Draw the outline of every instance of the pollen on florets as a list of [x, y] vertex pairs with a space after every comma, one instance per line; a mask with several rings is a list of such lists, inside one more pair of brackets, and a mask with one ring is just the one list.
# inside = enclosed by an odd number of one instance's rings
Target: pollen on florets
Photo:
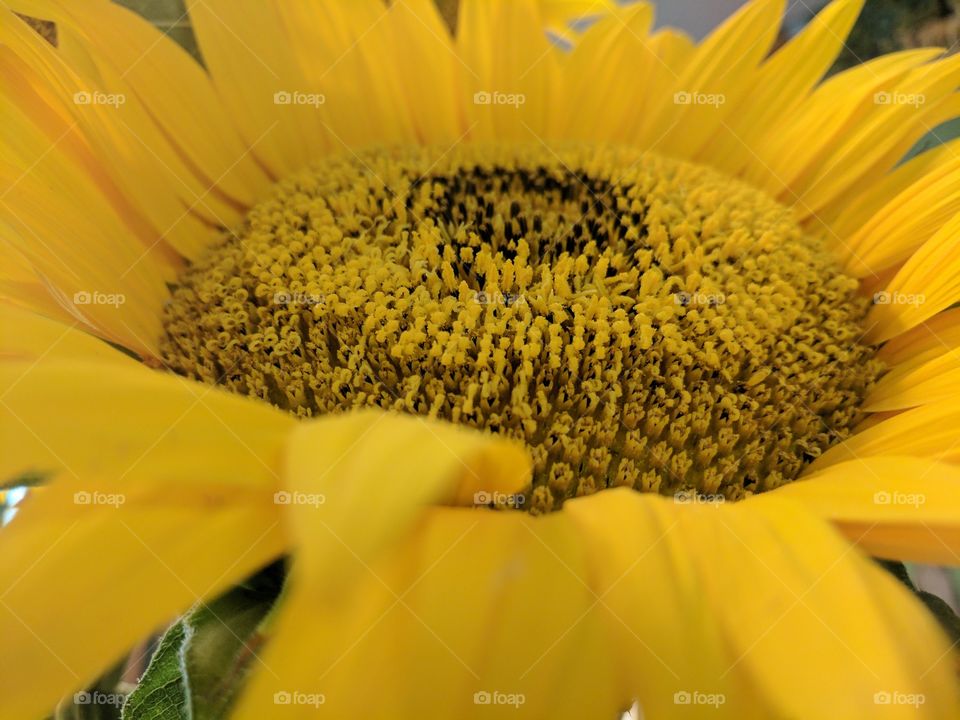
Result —
[[526, 443], [535, 462], [528, 505], [535, 513], [556, 509], [569, 498], [619, 485], [668, 494], [688, 490], [735, 499], [791, 481], [816, 456], [843, 437], [860, 420], [859, 403], [881, 368], [859, 339], [867, 301], [857, 296], [857, 282], [838, 273], [819, 239], [802, 233], [787, 209], [756, 190], [709, 170], [630, 149], [572, 146], [550, 149], [539, 146], [463, 146], [451, 151], [428, 149], [380, 150], [333, 158], [280, 184], [274, 196], [252, 210], [243, 225], [183, 274], [166, 311], [162, 358], [172, 370], [258, 398], [303, 417], [373, 406], [436, 417], [514, 437]]

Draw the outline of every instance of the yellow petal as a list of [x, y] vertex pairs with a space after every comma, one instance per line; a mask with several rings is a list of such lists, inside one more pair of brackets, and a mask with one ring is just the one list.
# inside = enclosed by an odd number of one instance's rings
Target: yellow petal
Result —
[[690, 61], [675, 80], [669, 96], [665, 98], [645, 140], [652, 142], [662, 137], [655, 148], [660, 152], [686, 158], [708, 157], [710, 149], [704, 147], [728, 116], [736, 112], [740, 102], [750, 88], [758, 68], [776, 37], [785, 5], [784, 0], [755, 0], [743, 7], [699, 45]]
[[960, 213], [946, 223], [912, 255], [886, 287], [880, 302], [872, 308], [865, 322], [868, 329], [865, 337], [868, 342], [877, 343], [890, 339], [915, 327], [956, 302], [960, 297]]
[[277, 507], [270, 502], [269, 491], [252, 492], [235, 486], [207, 484], [202, 462], [197, 462], [190, 484], [173, 491], [161, 478], [104, 490], [89, 479], [60, 481], [26, 497], [12, 523], [0, 532], [0, 631], [4, 639], [0, 660], [0, 683], [5, 717], [43, 717], [66, 694], [85, 687], [147, 634], [160, 631], [175, 614], [234, 585], [283, 552], [285, 541], [280, 529]]
[[[797, 505], [770, 500], [764, 505], [736, 507], [687, 506], [622, 489], [570, 502], [564, 511], [538, 520], [519, 514], [436, 508], [426, 514], [410, 539], [390, 546], [375, 563], [356, 560], [358, 583], [333, 599], [293, 577], [263, 661], [277, 673], [257, 672], [245, 693], [236, 717], [308, 718], [317, 710], [309, 704], [275, 705], [275, 693], [297, 693], [324, 699], [323, 711], [345, 717], [395, 718], [436, 717], [481, 718], [497, 711], [519, 718], [613, 717], [637, 696], [648, 717], [672, 717], [687, 693], [696, 695], [718, 717], [873, 717], [877, 692], [921, 693], [927, 698], [916, 717], [949, 717], [958, 707], [947, 643], [926, 611], [896, 580], [851, 549], [833, 530]], [[351, 547], [338, 549], [348, 559]], [[487, 698], [503, 705], [489, 708]]]
[[960, 462], [960, 444], [956, 441], [960, 430], [960, 407], [952, 400], [931, 403], [903, 412], [841, 441], [817, 459], [808, 469], [809, 473], [822, 470], [832, 465], [854, 459], [881, 456], [910, 456], [952, 463]]
[[651, 112], [628, 118], [624, 135], [628, 141], [650, 147], [653, 151], [657, 151], [661, 140], [670, 129], [659, 124], [657, 119], [661, 113], [657, 110], [662, 103], [673, 102], [673, 97], [670, 93], [678, 77], [694, 58], [696, 51], [696, 46], [690, 37], [683, 33], [668, 27], [654, 33], [647, 44], [648, 53], [644, 57], [644, 61], [636, 68], [638, 76], [646, 77], [644, 95], [649, 97]]
[[830, 164], [831, 158], [841, 144], [871, 112], [876, 111], [875, 93], [888, 89], [914, 68], [938, 55], [940, 51], [927, 49], [906, 51], [885, 55], [838, 74], [823, 83], [791, 116], [784, 119], [776, 133], [769, 134], [753, 149], [758, 159], [745, 168], [745, 178], [776, 196], [783, 196], [788, 204], [795, 204], [796, 198], [814, 173]]
[[[152, 225], [149, 218], [120, 187], [103, 162], [89, 146], [89, 141], [77, 128], [77, 122], [69, 124], [70, 112], [67, 105], [58, 99], [40, 77], [18, 57], [5, 50], [0, 56], [0, 75], [5, 80], [6, 97], [24, 113], [25, 121], [44, 134], [53, 151], [62, 152], [86, 174], [86, 181], [97, 189], [125, 227], [128, 234], [134, 236], [145, 251], [155, 246], [158, 252], [152, 253], [159, 265], [164, 261], [164, 255], [171, 258], [170, 264], [175, 265], [177, 258], [156, 226]], [[163, 267], [158, 267], [157, 273], [165, 272]], [[30, 172], [29, 166], [24, 172]]]
[[[17, 103], [31, 111], [31, 120], [38, 125], [44, 125], [44, 117], [53, 111], [71, 120], [76, 131], [68, 136], [54, 126], [50, 128], [50, 142], [62, 147], [75, 137], [83, 142], [68, 147], [88, 168], [91, 182], [97, 184], [120, 213], [128, 217], [132, 230], [142, 234], [145, 245], [168, 243], [186, 255], [194, 257], [213, 236], [213, 230], [187, 208], [196, 207], [227, 225], [238, 222], [235, 208], [215, 202], [215, 195], [188, 168], [155, 126], [137, 97], [130, 92], [117, 97], [104, 89], [118, 84], [102, 82], [102, 72], [93, 81], [73, 71], [54, 48], [12, 13], [5, 11], [0, 15], [0, 41], [9, 44], [16, 56], [17, 67], [9, 70], [28, 82], [10, 86], [11, 91], [17, 91]], [[92, 100], [78, 103], [78, 98]], [[134, 176], [139, 182], [128, 182]]]
[[[905, 191], [931, 174], [940, 175], [944, 165], [952, 164], [960, 147], [960, 139], [955, 139], [914, 156], [883, 177], [873, 182], [857, 197], [843, 204], [842, 210], [830, 215], [830, 226], [833, 233], [845, 239], [850, 237], [864, 226], [883, 208], [903, 194], [905, 199], [910, 197]], [[843, 252], [847, 248], [841, 247], [839, 251]], [[825, 217], [824, 213], [819, 213], [820, 217]]]
[[868, 275], [860, 280], [860, 286], [858, 292], [862, 297], [871, 298], [875, 301], [880, 300], [882, 296], [878, 293], [883, 293], [889, 284], [900, 270], [903, 265], [896, 265], [876, 273]]
[[843, 197], [847, 191], [856, 191], [861, 183], [891, 170], [917, 140], [942, 122], [957, 116], [960, 106], [953, 94], [960, 74], [960, 58], [953, 56], [915, 69], [897, 83], [874, 95], [872, 107], [858, 127], [843, 135], [840, 145], [832, 150], [829, 160], [812, 173], [808, 182], [794, 189], [801, 198], [802, 216], [815, 214], [826, 205]]
[[60, 0], [13, 0], [8, 6], [27, 15], [53, 20], [67, 29], [68, 45], [92, 60], [106, 83], [106, 92], [136, 95], [163, 133], [204, 180], [203, 188], [211, 188], [246, 206], [253, 204], [269, 186], [269, 180], [239, 135], [233, 117], [224, 105], [204, 69], [171, 39], [135, 13], [106, 0], [90, 0], [81, 6]]
[[307, 581], [332, 590], [343, 585], [341, 574], [332, 572], [324, 548], [332, 538], [350, 548], [357, 557], [375, 561], [385, 546], [404, 534], [424, 506], [431, 504], [473, 504], [476, 493], [518, 493], [530, 480], [531, 466], [523, 446], [478, 431], [463, 429], [438, 421], [377, 411], [366, 411], [299, 424], [289, 441], [285, 465], [285, 485], [291, 494], [324, 499], [319, 507], [294, 505], [291, 509], [293, 527], [305, 550]]
[[[50, 289], [50, 285], [36, 271], [22, 254], [6, 243], [0, 243], [0, 298], [15, 305], [67, 324], [72, 324], [78, 321], [57, 298], [55, 292]], [[0, 219], [0, 236], [8, 237], [15, 232]]]
[[[562, 114], [565, 135], [596, 141], [620, 139], [619, 133], [628, 125], [636, 125], [636, 98], [649, 91], [649, 77], [658, 61], [650, 44], [649, 33], [653, 20], [653, 8], [647, 3], [640, 3], [605, 18], [589, 29], [574, 49], [564, 68], [566, 110]], [[596, 111], [603, 106], [603, 113]]]
[[[381, 598], [385, 586], [362, 591], [370, 577], [369, 567], [409, 534], [429, 504], [485, 504], [498, 494], [513, 495], [530, 482], [530, 461], [522, 446], [487, 434], [421, 418], [376, 411], [367, 411], [312, 421], [298, 426], [288, 442], [284, 480], [289, 502], [289, 521], [298, 549], [290, 583], [302, 591], [290, 593], [290, 606], [281, 618], [269, 656], [283, 659], [284, 677], [296, 687], [307, 687], [323, 664], [296, 662], [305, 650], [297, 646], [308, 631], [330, 640], [330, 649], [353, 627], [348, 617], [334, 619], [329, 627], [321, 607], [337, 606], [356, 589], [361, 606]], [[270, 674], [256, 677], [250, 695], [255, 698], [282, 676]], [[313, 607], [305, 626], [295, 609]], [[248, 708], [240, 710], [239, 717], [259, 711]], [[322, 652], [321, 644], [312, 644], [312, 650]], [[266, 663], [281, 662], [266, 657]]]
[[[462, 139], [467, 129], [465, 105], [466, 97], [460, 83], [460, 60], [456, 54], [453, 39], [433, 0], [407, 0], [391, 4], [384, 24], [385, 38], [370, 38], [364, 49], [372, 57], [380, 57], [393, 68], [399, 81], [391, 90], [400, 94], [400, 101], [410, 116], [417, 141], [423, 144], [441, 144], [448, 146]], [[384, 58], [384, 43], [393, 49], [392, 57]], [[374, 67], [372, 72], [382, 76], [387, 69]], [[383, 92], [383, 88], [378, 86], [377, 92]], [[379, 47], [373, 44], [379, 39]]]
[[[51, 146], [50, 137], [5, 95], [0, 106], [0, 120], [18, 142], [0, 145], [0, 182], [5, 200], [0, 206], [0, 223], [12, 230], [5, 239], [74, 306], [70, 310], [105, 336], [144, 355], [153, 355], [160, 332], [160, 309], [168, 293], [165, 283], [174, 272], [166, 252], [158, 245], [146, 246], [147, 237], [138, 238], [105, 195], [97, 188], [82, 160], [66, 147]], [[47, 118], [66, 140], [74, 128], [64, 119], [51, 114]], [[8, 48], [0, 46], [0, 67], [4, 66], [3, 59], [12, 60]]]
[[331, 147], [338, 152], [369, 144], [426, 143], [454, 143], [465, 133], [463, 93], [458, 89], [459, 65], [448, 30], [432, 2], [416, 0], [386, 6], [378, 0], [364, 0], [351, 3], [280, 3], [276, 5], [308, 90], [322, 94], [326, 102], [315, 112]]
[[885, 343], [876, 356], [890, 366], [908, 366], [915, 367], [944, 353], [960, 346], [960, 309], [950, 309], [936, 315], [911, 330]]
[[[631, 627], [640, 638], [656, 637], [661, 642], [651, 645], [679, 676], [647, 685], [644, 677], [655, 662], [643, 657], [632, 635], [621, 633], [624, 653], [632, 651], [634, 680], [643, 708], [653, 717], [674, 715], [674, 692], [682, 692], [698, 681], [701, 694], [720, 684], [730, 688], [723, 709], [731, 718], [754, 715], [762, 717], [873, 717], [873, 697], [877, 692], [902, 683], [916, 693], [931, 679], [917, 677], [940, 659], [930, 654], [926, 642], [943, 647], [936, 625], [898, 583], [860, 556], [856, 555], [814, 516], [789, 503], [771, 502], [759, 512], [745, 503], [726, 507], [700, 507], [692, 514], [663, 500], [655, 512], [648, 497], [610, 498], [587, 513], [597, 542], [590, 566], [599, 569], [600, 583], [614, 589], [605, 599], [620, 598], [616, 620], [634, 618]], [[650, 548], [649, 532], [634, 532], [633, 554], [605, 566], [604, 559], [612, 557], [622, 528], [639, 526], [645, 521], [668, 530], [658, 546], [649, 552], [668, 558], [658, 573], [648, 573], [646, 556], [637, 563], [637, 554]], [[924, 710], [932, 718], [957, 706], [956, 692], [950, 680], [951, 662], [936, 667], [939, 677], [926, 687], [936, 707]], [[666, 631], [649, 628], [658, 621], [675, 629], [691, 616], [706, 643], [690, 640], [698, 649], [696, 660], [684, 659]], [[890, 612], [915, 614], [928, 640], [909, 639], [889, 630]], [[650, 578], [672, 577], [679, 590], [673, 598], [650, 590]], [[829, 667], [819, 666], [812, 658], [821, 658]], [[708, 623], [715, 627], [714, 632], [701, 630]], [[797, 686], [817, 690], [798, 693]], [[575, 513], [585, 505], [572, 504]]]
[[590, 20], [602, 17], [617, 10], [617, 6], [614, 0], [539, 0], [540, 12], [546, 27], [561, 37], [570, 37], [570, 28], [579, 21]]
[[907, 188], [883, 207], [863, 226], [843, 243], [841, 260], [846, 270], [856, 277], [863, 277], [871, 273], [876, 273], [906, 260], [960, 210], [960, 158], [954, 156]]
[[113, 348], [105, 342], [86, 333], [76, 327], [79, 323], [66, 324], [8, 304], [0, 302], [0, 358], [4, 361], [50, 358], [101, 361], [107, 363], [134, 364], [135, 360]]
[[837, 0], [818, 13], [799, 34], [764, 63], [755, 74], [750, 91], [741, 101], [736, 111], [727, 118], [711, 142], [703, 157], [711, 165], [735, 174], [755, 158], [743, 148], [754, 146], [766, 133], [775, 131], [778, 122], [798, 105], [833, 64], [864, 4], [864, 0]]
[[924, 363], [894, 369], [886, 375], [873, 387], [863, 403], [863, 410], [871, 412], [897, 410], [909, 408], [955, 397], [960, 394], [960, 350], [954, 349]]
[[[768, 496], [799, 502], [821, 517], [828, 518], [850, 539], [872, 555], [896, 559], [937, 564], [960, 565], [960, 468], [954, 465], [919, 458], [880, 456], [839, 463], [799, 481], [782, 486]], [[749, 502], [764, 503], [768, 495], [760, 495]]]
[[[640, 2], [605, 17], [585, 31], [563, 66], [563, 97], [557, 99], [565, 109], [557, 114], [559, 136], [587, 141], [605, 140], [647, 146], [655, 151], [664, 134], [652, 135], [660, 107], [673, 100], [670, 92], [678, 76], [691, 60], [696, 49], [691, 39], [684, 33], [668, 28], [649, 34], [652, 9], [647, 3]], [[644, 113], [636, 113], [635, 97], [644, 96]], [[602, 114], [590, 110], [601, 105], [606, 109]], [[611, 52], [620, 55], [621, 61], [610, 60]], [[618, 92], [611, 95], [608, 87], [618, 87]]]
[[238, 126], [245, 142], [263, 162], [274, 177], [281, 178], [293, 172], [317, 156], [328, 143], [321, 122], [322, 104], [319, 97], [310, 102], [296, 100], [317, 94], [308, 84], [280, 16], [279, 3], [268, 3], [251, 0], [190, 0], [186, 5], [205, 63], [218, 94]]
[[555, 100], [559, 89], [560, 73], [557, 50], [550, 44], [544, 31], [544, 23], [537, 0], [464, 0], [460, 5], [456, 37], [464, 97], [471, 138], [482, 140], [515, 140], [536, 141], [550, 136], [552, 128], [557, 124]]
[[283, 438], [296, 421], [264, 404], [138, 365], [54, 359], [0, 363], [0, 392], [4, 422], [0, 440], [0, 478], [12, 478], [26, 472], [55, 473], [82, 480], [112, 478], [115, 483], [129, 483], [141, 478], [162, 479], [171, 486], [194, 483], [201, 468], [203, 481], [260, 485], [276, 480], [275, 465]]

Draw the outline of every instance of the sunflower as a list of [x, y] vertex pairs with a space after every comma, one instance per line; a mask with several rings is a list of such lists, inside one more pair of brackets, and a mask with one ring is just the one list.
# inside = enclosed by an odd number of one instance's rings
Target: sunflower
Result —
[[[8, 0], [0, 28], [3, 138], [0, 475], [8, 488], [42, 477], [0, 536], [0, 695], [4, 718], [38, 718], [190, 608], [221, 608], [217, 599], [279, 567], [283, 588], [242, 649], [251, 658], [239, 680], [220, 667], [217, 707], [235, 717], [453, 717], [612, 718], [637, 701], [648, 718], [681, 717], [960, 717], [953, 648], [923, 604], [870, 557], [951, 564], [960, 558], [960, 371], [955, 361], [960, 332], [960, 164], [953, 141], [902, 162], [916, 140], [959, 112], [960, 58], [933, 48], [896, 52], [825, 79], [863, 0], [835, 0], [789, 43], [774, 50], [784, 1], [752, 0], [699, 45], [672, 29], [655, 30], [648, 3], [463, 0], [452, 34], [430, 0], [187, 1], [202, 65], [140, 17], [104, 0]], [[126, 715], [176, 711], [211, 716], [166, 684]], [[55, 23], [55, 44], [41, 38], [15, 12]]]

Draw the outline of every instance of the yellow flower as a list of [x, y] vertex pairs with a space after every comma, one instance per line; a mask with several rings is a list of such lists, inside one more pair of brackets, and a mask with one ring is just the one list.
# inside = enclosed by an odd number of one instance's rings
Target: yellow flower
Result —
[[[57, 23], [55, 48], [5, 8], [0, 34], [3, 95], [0, 387], [0, 479], [51, 476], [0, 533], [0, 690], [4, 718], [40, 717], [190, 606], [214, 598], [282, 555], [292, 558], [284, 592], [233, 717], [485, 717], [497, 705], [522, 718], [611, 718], [637, 700], [650, 719], [708, 710], [711, 717], [958, 717], [953, 650], [926, 609], [868, 556], [956, 564], [960, 550], [958, 327], [960, 170], [955, 141], [898, 163], [921, 135], [959, 113], [960, 58], [926, 48], [883, 57], [823, 81], [863, 1], [835, 0], [796, 38], [771, 54], [784, 1], [753, 0], [699, 46], [671, 29], [653, 31], [651, 6], [572, 1], [463, 0], [452, 37], [429, 0], [187, 1], [204, 67], [143, 20], [105, 0], [7, 0], [11, 10]], [[603, 15], [594, 24], [567, 22], [587, 12]]]

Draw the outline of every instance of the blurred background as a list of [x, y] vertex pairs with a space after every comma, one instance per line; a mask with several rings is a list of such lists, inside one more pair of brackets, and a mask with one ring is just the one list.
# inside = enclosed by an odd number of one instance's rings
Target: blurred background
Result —
[[[960, 16], [957, 11], [958, 0], [867, 0], [864, 11], [848, 43], [848, 47], [837, 67], [845, 67], [897, 49], [924, 46], [942, 46], [955, 50], [960, 38]], [[652, 0], [657, 10], [657, 25], [679, 28], [700, 40], [747, 0]], [[115, 0], [149, 19], [190, 50], [196, 50], [185, 14], [183, 0]], [[784, 41], [797, 32], [825, 5], [827, 0], [789, 0], [785, 21]], [[459, 0], [435, 0], [451, 26], [455, 24]], [[618, 0], [625, 6], [634, 0]]]
[[[960, 23], [955, 12], [955, 0], [867, 0], [863, 14], [848, 43], [849, 47], [843, 61], [844, 65], [855, 64], [858, 57], [862, 60], [902, 48], [929, 45], [953, 46], [960, 35]], [[678, 27], [698, 39], [703, 37], [720, 22], [743, 4], [744, 0], [653, 0], [657, 7], [658, 25]], [[796, 33], [826, 4], [826, 0], [790, 0], [785, 20], [785, 34], [789, 36]]]

